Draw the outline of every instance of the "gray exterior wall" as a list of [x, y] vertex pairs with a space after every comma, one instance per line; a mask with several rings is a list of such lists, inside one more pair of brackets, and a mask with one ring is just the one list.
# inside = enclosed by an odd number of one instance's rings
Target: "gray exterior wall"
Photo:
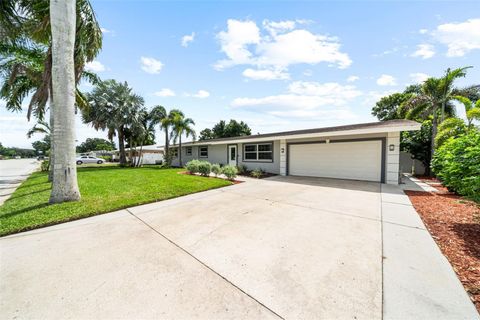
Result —
[[[182, 147], [182, 164], [184, 165], [189, 161], [195, 159], [208, 161], [213, 164], [215, 163], [225, 165], [228, 163], [228, 155], [227, 146], [232, 144], [237, 145], [237, 165], [245, 165], [248, 170], [261, 169], [267, 172], [276, 174], [280, 174], [280, 157], [279, 140], [275, 141], [267, 141], [269, 142], [273, 142], [273, 162], [248, 161], [243, 159], [243, 143], [233, 144], [235, 143], [216, 145], [208, 145], [208, 158], [199, 158], [199, 148], [201, 145], [192, 146], [192, 156], [186, 156], [186, 147]], [[179, 166], [179, 158], [174, 158], [172, 162], [172, 166]]]

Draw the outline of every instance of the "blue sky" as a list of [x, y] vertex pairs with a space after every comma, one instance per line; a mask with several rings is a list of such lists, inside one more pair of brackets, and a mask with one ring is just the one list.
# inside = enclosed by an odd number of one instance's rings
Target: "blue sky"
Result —
[[[195, 120], [197, 132], [223, 119], [234, 119], [246, 121], [256, 133], [261, 133], [372, 121], [371, 108], [381, 96], [402, 90], [406, 85], [420, 81], [428, 76], [441, 76], [447, 67], [473, 66], [466, 79], [458, 82], [459, 86], [480, 82], [480, 2], [376, 2], [372, 1], [306, 2], [251, 1], [237, 2], [96, 1], [92, 3], [104, 33], [104, 43], [102, 51], [95, 61], [88, 66], [102, 78], [127, 81], [134, 91], [144, 97], [148, 108], [160, 104], [168, 108], [178, 108]], [[25, 132], [34, 123], [27, 123], [24, 114], [10, 114], [2, 107], [0, 114], [0, 140], [4, 145], [30, 147], [31, 142], [42, 137], [26, 138]], [[78, 120], [77, 133], [79, 143], [89, 137], [106, 137], [105, 133], [95, 131]], [[163, 143], [163, 135], [158, 134], [157, 143]], [[82, 85], [82, 90], [89, 91], [90, 86]]]

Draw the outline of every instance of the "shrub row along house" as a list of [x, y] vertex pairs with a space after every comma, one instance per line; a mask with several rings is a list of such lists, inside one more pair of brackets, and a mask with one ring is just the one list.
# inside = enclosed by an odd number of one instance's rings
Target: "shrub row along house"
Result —
[[[391, 184], [399, 184], [400, 136], [400, 131], [411, 131], [420, 129], [420, 124], [414, 121], [406, 120], [393, 120], [388, 121], [321, 128], [226, 138], [187, 142], [183, 143], [180, 151], [177, 144], [171, 147], [174, 151], [172, 165], [180, 166], [194, 159], [204, 160], [214, 163], [237, 166], [245, 166], [250, 170], [259, 169], [275, 174], [334, 178], [373, 181]], [[181, 152], [181, 164], [179, 152]]]

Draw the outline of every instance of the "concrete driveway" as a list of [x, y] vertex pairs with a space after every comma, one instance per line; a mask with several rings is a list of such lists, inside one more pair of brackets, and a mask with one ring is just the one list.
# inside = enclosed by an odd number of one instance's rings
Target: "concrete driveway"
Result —
[[[264, 319], [268, 318], [309, 319], [369, 319], [394, 318], [385, 315], [383, 308], [386, 293], [383, 289], [382, 234], [382, 198], [396, 197], [395, 192], [385, 197], [378, 183], [309, 178], [276, 177], [263, 180], [252, 180], [229, 187], [205, 192], [11, 236], [0, 239], [2, 267], [0, 278], [2, 318], [141, 318]], [[464, 292], [454, 299], [454, 311], [469, 304], [462, 304], [466, 296]], [[406, 282], [392, 282], [389, 274], [389, 295]], [[449, 279], [443, 279], [443, 288], [449, 288]], [[450, 308], [452, 298], [447, 296], [446, 309]], [[458, 291], [458, 280], [453, 279], [453, 285]], [[409, 300], [397, 293], [397, 299]], [[389, 258], [396, 262], [394, 252]], [[410, 217], [406, 221], [419, 222]]]

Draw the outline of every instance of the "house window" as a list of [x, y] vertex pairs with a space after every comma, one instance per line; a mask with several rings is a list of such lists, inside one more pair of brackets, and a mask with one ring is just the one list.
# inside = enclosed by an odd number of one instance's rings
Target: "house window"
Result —
[[208, 147], [206, 146], [202, 147], [199, 147], [199, 157], [202, 158], [208, 158]]
[[192, 147], [186, 147], [186, 154], [187, 156], [191, 156], [192, 154]]
[[254, 161], [273, 162], [273, 143], [260, 143], [258, 144], [244, 144], [244, 161]]
[[178, 156], [178, 148], [173, 148], [172, 151], [173, 158], [177, 158]]

